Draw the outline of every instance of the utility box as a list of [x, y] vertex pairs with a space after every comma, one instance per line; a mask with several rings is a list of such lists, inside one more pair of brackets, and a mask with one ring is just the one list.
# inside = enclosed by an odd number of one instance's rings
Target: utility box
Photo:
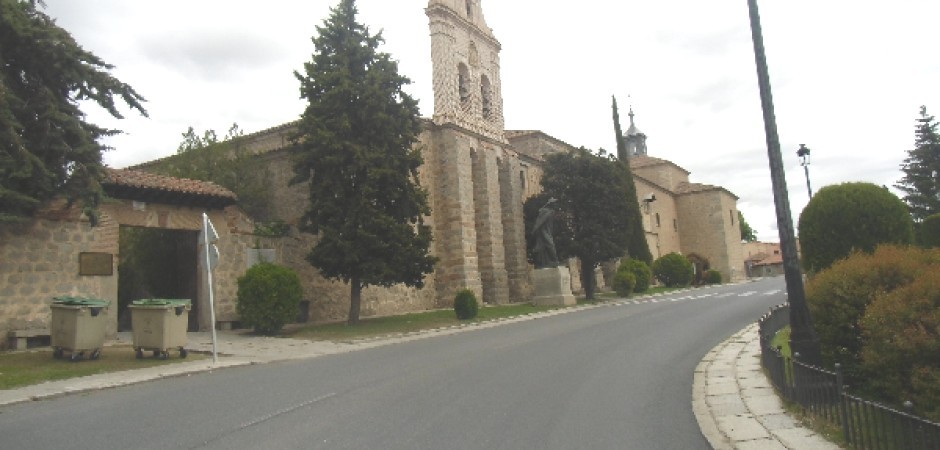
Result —
[[51, 344], [54, 358], [63, 358], [65, 350], [70, 352], [70, 359], [75, 362], [84, 358], [86, 352], [89, 352], [89, 359], [98, 359], [105, 340], [108, 312], [110, 301], [91, 298], [79, 297], [55, 297], [51, 305], [51, 322], [50, 326]]
[[185, 358], [189, 354], [186, 349], [188, 320], [191, 303], [190, 299], [147, 299], [134, 301], [130, 304], [132, 328], [133, 332], [133, 345], [136, 351], [137, 358], [144, 358], [144, 351], [152, 351], [155, 358], [168, 359], [170, 349], [178, 349], [181, 358]]

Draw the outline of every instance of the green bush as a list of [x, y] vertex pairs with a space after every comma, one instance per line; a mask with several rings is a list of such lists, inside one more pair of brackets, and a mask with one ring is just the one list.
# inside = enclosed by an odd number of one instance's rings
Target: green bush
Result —
[[297, 274], [291, 269], [270, 263], [260, 263], [253, 266], [241, 277], [237, 281], [238, 286], [237, 301], [237, 312], [242, 323], [253, 328], [256, 333], [267, 335], [277, 335], [285, 325], [299, 314], [299, 303], [303, 294], [302, 288]]
[[634, 291], [637, 282], [637, 278], [634, 273], [628, 270], [618, 270], [613, 279], [613, 288], [618, 295], [622, 297], [629, 297]]
[[722, 279], [722, 275], [720, 271], [712, 269], [705, 272], [703, 276], [703, 282], [710, 285], [721, 284], [723, 280]]
[[677, 253], [669, 253], [656, 260], [653, 265], [652, 271], [656, 279], [668, 287], [681, 287], [688, 286], [691, 282], [693, 274], [692, 265], [690, 261], [685, 257]]
[[623, 261], [618, 268], [618, 273], [622, 271], [628, 271], [634, 275], [635, 281], [635, 286], [632, 291], [638, 293], [646, 292], [649, 288], [652, 277], [652, 272], [648, 264], [642, 260], [628, 259]]
[[841, 363], [850, 384], [856, 384], [865, 378], [861, 371], [861, 359], [863, 344], [861, 332], [861, 321], [876, 295], [886, 294], [909, 284], [927, 270], [936, 270], [940, 260], [940, 251], [891, 246], [880, 246], [870, 255], [858, 252], [810, 278], [806, 286], [806, 300], [819, 338], [824, 364], [830, 367], [835, 363]]
[[923, 247], [928, 248], [933, 248], [940, 247], [940, 214], [934, 214], [924, 219], [918, 226], [918, 244]]
[[458, 320], [469, 320], [475, 318], [478, 313], [478, 303], [475, 295], [473, 291], [469, 289], [462, 289], [457, 292], [454, 303], [454, 309]]
[[802, 212], [799, 221], [799, 237], [802, 250], [804, 268], [811, 273], [821, 271], [839, 260], [849, 256], [854, 249], [871, 254], [879, 244], [910, 244], [913, 240], [913, 221], [905, 203], [885, 188], [869, 183], [845, 183], [823, 187], [817, 192]]
[[878, 397], [897, 406], [912, 399], [916, 413], [940, 422], [940, 336], [937, 332], [940, 328], [940, 271], [940, 267], [934, 266], [934, 270], [925, 270], [910, 284], [887, 293], [877, 293], [861, 321], [864, 340], [862, 355], [862, 369], [869, 377], [868, 387]]

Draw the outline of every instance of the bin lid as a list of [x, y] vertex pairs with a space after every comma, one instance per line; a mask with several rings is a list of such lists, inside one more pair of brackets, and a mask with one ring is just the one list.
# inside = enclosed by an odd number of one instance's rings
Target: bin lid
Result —
[[181, 306], [191, 306], [191, 299], [142, 299], [131, 302], [133, 306], [148, 307], [168, 307], [166, 308]]
[[53, 304], [58, 305], [94, 307], [110, 307], [110, 301], [100, 299], [84, 297], [63, 296], [53, 297]]

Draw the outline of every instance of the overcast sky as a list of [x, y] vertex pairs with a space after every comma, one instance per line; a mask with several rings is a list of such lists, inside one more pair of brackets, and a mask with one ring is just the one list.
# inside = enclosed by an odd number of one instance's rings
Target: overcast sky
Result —
[[[482, 0], [484, 16], [501, 43], [502, 88], [507, 129], [537, 129], [578, 147], [616, 149], [610, 109], [611, 95], [617, 95], [625, 130], [627, 125], [626, 111], [632, 104], [638, 128], [648, 136], [649, 155], [667, 159], [691, 172], [692, 182], [722, 185], [741, 198], [737, 204], [762, 241], [778, 240], [746, 0], [580, 0], [576, 2], [533, 0]], [[304, 107], [293, 71], [302, 69], [314, 49], [309, 39], [339, 0], [46, 0], [46, 10], [86, 48], [116, 67], [112, 73], [146, 97], [149, 120], [129, 111], [119, 122], [91, 105], [83, 108], [93, 123], [126, 131], [107, 143], [116, 148], [105, 155], [105, 163], [118, 168], [173, 154], [187, 128], [224, 132], [235, 122], [248, 134], [297, 119]], [[901, 176], [899, 166], [913, 144], [915, 120], [921, 105], [940, 116], [940, 62], [936, 22], [940, 12], [938, 0], [759, 0], [794, 226], [808, 199], [803, 170], [795, 153], [803, 142], [813, 151], [810, 172], [813, 189], [848, 181], [865, 181], [891, 187]], [[433, 114], [429, 31], [424, 10], [428, 0], [358, 0], [359, 20], [386, 37], [383, 49], [400, 62], [400, 71], [414, 82], [407, 90], [419, 100], [423, 116]]]

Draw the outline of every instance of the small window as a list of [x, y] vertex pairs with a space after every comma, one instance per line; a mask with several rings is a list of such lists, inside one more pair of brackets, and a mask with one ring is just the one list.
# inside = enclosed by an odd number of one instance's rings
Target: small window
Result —
[[735, 223], [734, 211], [733, 210], [729, 210], [729, 214], [731, 221], [731, 222], [732, 227]]
[[523, 191], [526, 189], [526, 182], [525, 171], [521, 171], [519, 172], [521, 187]]
[[466, 7], [467, 17], [472, 20], [473, 18], [473, 0], [466, 0], [465, 5], [466, 3]]
[[673, 219], [673, 227], [675, 232], [678, 232], [677, 220], [675, 219]]
[[661, 222], [660, 215], [661, 214], [657, 213], [655, 215], [656, 220], [656, 224], [658, 228], [661, 227]]

